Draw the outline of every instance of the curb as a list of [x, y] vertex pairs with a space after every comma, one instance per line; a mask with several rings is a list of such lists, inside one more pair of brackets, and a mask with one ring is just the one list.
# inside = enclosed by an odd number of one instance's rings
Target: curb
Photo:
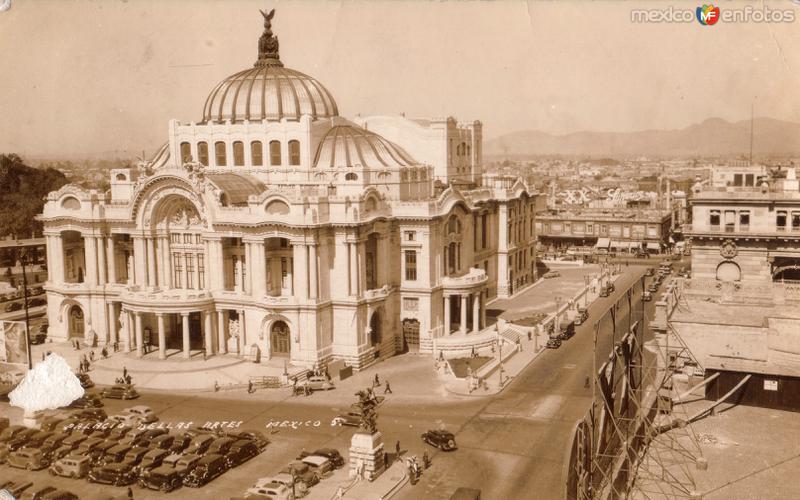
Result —
[[501, 388], [493, 391], [492, 390], [477, 394], [477, 390], [472, 393], [464, 393], [456, 392], [450, 389], [445, 385], [443, 386], [446, 391], [451, 394], [460, 396], [480, 398], [481, 397], [493, 396], [502, 393], [506, 388], [510, 386], [512, 381], [525, 369], [543, 353], [548, 349], [542, 348], [535, 356], [530, 359], [520, 370], [513, 374], [508, 376], [509, 382], [505, 383]]

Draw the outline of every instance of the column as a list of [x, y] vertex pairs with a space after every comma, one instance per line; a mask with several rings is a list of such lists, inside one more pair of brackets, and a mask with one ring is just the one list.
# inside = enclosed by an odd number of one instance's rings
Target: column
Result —
[[246, 339], [246, 331], [245, 310], [238, 310], [239, 320], [239, 337], [237, 346], [238, 348], [238, 355], [241, 356], [244, 354], [245, 350], [244, 348]]
[[136, 356], [140, 358], [143, 356], [143, 339], [142, 322], [141, 313], [138, 311], [134, 312], [135, 324], [136, 351]]
[[224, 278], [225, 274], [224, 263], [222, 257], [222, 243], [220, 239], [209, 239], [207, 242], [208, 251], [206, 257], [206, 274], [209, 290], [216, 290], [224, 288]]
[[46, 247], [47, 270], [47, 281], [53, 283], [54, 271], [53, 267], [55, 259], [53, 256], [53, 245], [52, 241], [53, 237], [49, 235], [45, 235], [46, 242], [45, 249]]
[[99, 276], [99, 284], [104, 286], [107, 282], [107, 270], [105, 240], [102, 236], [96, 239], [97, 245], [98, 264]]
[[[54, 249], [54, 260], [52, 264], [54, 268], [54, 283], [64, 283], [64, 260], [63, 241], [60, 233], [53, 237]], [[48, 262], [48, 266], [50, 266], [51, 262]]]
[[161, 272], [160, 282], [163, 287], [170, 289], [173, 287], [172, 282], [172, 273], [171, 258], [169, 246], [169, 236], [160, 236], [158, 242], [159, 260], [161, 264], [159, 268]]
[[354, 256], [355, 249], [353, 243], [347, 243], [347, 257], [348, 279], [348, 294], [352, 296], [357, 294], [357, 273], [356, 264]]
[[305, 300], [308, 299], [308, 278], [306, 273], [307, 269], [308, 261], [306, 253], [306, 245], [303, 243], [296, 243], [292, 245], [293, 251], [293, 256], [295, 287], [295, 297]]
[[207, 356], [213, 354], [212, 335], [212, 311], [206, 310], [202, 312], [204, 320], [204, 332], [205, 348], [205, 352]]
[[444, 295], [444, 335], [450, 335], [451, 317], [451, 300], [449, 295]]
[[466, 334], [467, 330], [467, 294], [460, 294], [461, 301], [460, 314], [460, 323], [459, 334]]
[[[205, 289], [205, 283], [203, 283], [203, 287], [201, 287], [200, 278], [200, 259], [199, 257], [200, 253], [195, 253], [193, 257], [194, 261], [194, 282], [196, 290], [201, 290]], [[207, 280], [207, 273], [208, 275], [207, 269], [205, 273]], [[205, 267], [205, 261], [204, 264]]]
[[318, 268], [317, 245], [313, 243], [309, 245], [310, 258], [309, 256], [309, 282], [310, 290], [309, 292], [310, 298], [315, 299], [318, 297]]
[[84, 236], [85, 260], [85, 281], [88, 285], [93, 286], [97, 284], [97, 257], [96, 238], [92, 236]]
[[144, 238], [140, 236], [133, 236], [133, 273], [134, 277], [132, 282], [141, 287], [147, 287], [146, 247]]
[[153, 287], [157, 286], [156, 266], [155, 251], [155, 239], [151, 237], [146, 239], [147, 263], [147, 278], [146, 282], [148, 287]]
[[107, 239], [107, 251], [108, 273], [108, 281], [111, 285], [117, 282], [116, 269], [115, 244], [113, 235], [109, 235]]
[[226, 315], [224, 310], [217, 310], [217, 315], [218, 325], [217, 329], [218, 339], [218, 353], [223, 354], [227, 354], [227, 347], [225, 335], [226, 328]]
[[235, 292], [242, 292], [243, 290], [242, 259], [243, 258], [239, 257], [235, 260], [234, 273], [237, 275], [235, 280], [237, 284], [235, 287]]
[[132, 344], [133, 326], [131, 320], [130, 314], [128, 311], [124, 311], [124, 316], [123, 321], [125, 322], [125, 326], [126, 336], [124, 344], [124, 352], [128, 353], [131, 352]]
[[182, 320], [182, 350], [184, 358], [190, 358], [190, 346], [189, 323], [189, 312], [181, 312]]
[[156, 313], [157, 321], [159, 351], [158, 355], [159, 359], [166, 359], [166, 347], [165, 330], [165, 326], [164, 315], [161, 313]]
[[108, 336], [107, 343], [112, 345], [118, 341], [118, 335], [117, 324], [118, 318], [115, 312], [115, 307], [113, 302], [109, 302], [107, 306], [108, 312], [108, 331], [109, 335]]
[[480, 293], [476, 293], [472, 295], [473, 299], [473, 332], [478, 333], [480, 330]]
[[483, 292], [482, 290], [479, 294], [481, 297], [480, 305], [481, 325], [484, 329], [486, 326], [486, 309], [484, 301]]

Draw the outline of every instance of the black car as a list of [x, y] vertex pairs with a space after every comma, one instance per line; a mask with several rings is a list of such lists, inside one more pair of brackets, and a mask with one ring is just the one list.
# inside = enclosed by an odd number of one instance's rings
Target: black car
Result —
[[184, 433], [182, 434], [178, 434], [174, 436], [174, 440], [169, 447], [169, 450], [173, 453], [181, 453], [190, 445], [193, 438], [190, 434]]
[[226, 462], [224, 456], [217, 454], [209, 454], [204, 456], [198, 461], [196, 465], [183, 479], [183, 486], [196, 487], [203, 486], [222, 474], [227, 470]]
[[24, 426], [20, 425], [11, 425], [3, 430], [0, 434], [0, 444], [10, 442], [14, 438], [20, 433], [28, 428]]
[[258, 455], [260, 450], [252, 440], [240, 440], [235, 442], [231, 445], [229, 450], [225, 455], [226, 468], [231, 468], [237, 466]]
[[36, 307], [41, 306], [46, 304], [46, 300], [42, 298], [33, 298], [28, 301], [29, 307]]
[[106, 398], [127, 400], [130, 399], [135, 399], [139, 397], [138, 393], [134, 390], [133, 385], [125, 384], [115, 384], [115, 385], [100, 392], [100, 396]]
[[87, 478], [89, 482], [96, 483], [107, 484], [115, 486], [125, 486], [133, 484], [136, 480], [136, 474], [133, 469], [133, 464], [125, 462], [121, 463], [112, 463], [102, 466], [93, 468], [88, 474]]
[[437, 448], [443, 451], [452, 451], [457, 449], [454, 433], [442, 430], [429, 430], [421, 435], [422, 440], [428, 444]]
[[144, 472], [140, 475], [138, 483], [140, 487], [165, 492], [173, 491], [182, 485], [182, 475], [179, 471], [169, 466], [160, 466], [154, 469]]
[[5, 312], [12, 312], [20, 310], [23, 308], [23, 304], [20, 302], [12, 302], [8, 304], [7, 304], [5, 308]]
[[235, 431], [229, 432], [225, 435], [239, 440], [243, 439], [247, 439], [253, 441], [256, 445], [260, 451], [266, 448], [270, 441], [260, 431], [252, 430], [242, 430], [240, 431]]
[[558, 349], [561, 345], [562, 341], [560, 339], [556, 338], [551, 338], [547, 341], [546, 346], [546, 348], [551, 349]]
[[24, 446], [28, 443], [31, 438], [39, 432], [38, 430], [34, 429], [26, 429], [14, 435], [14, 437], [6, 443], [4, 447], [9, 451], [15, 451]]
[[31, 335], [31, 344], [34, 345], [38, 345], [42, 344], [46, 341], [47, 337], [47, 333], [38, 332]]
[[567, 340], [572, 337], [575, 333], [575, 322], [571, 322], [567, 324], [560, 327], [560, 332], [558, 336], [559, 340]]
[[100, 408], [95, 407], [93, 408], [86, 408], [75, 411], [70, 415], [70, 418], [76, 418], [85, 421], [89, 420], [96, 421], [102, 421], [108, 418], [107, 414], [104, 410]]
[[79, 373], [74, 373], [79, 380], [83, 389], [87, 389], [95, 386], [94, 382], [91, 379], [88, 374], [81, 372], [77, 372]]
[[104, 404], [99, 396], [95, 394], [84, 394], [84, 395], [75, 400], [69, 404], [69, 408], [80, 409], [100, 408], [104, 406]]
[[345, 462], [344, 458], [341, 455], [338, 450], [331, 448], [322, 448], [316, 450], [311, 453], [304, 451], [297, 457], [297, 460], [301, 460], [306, 457], [312, 455], [321, 456], [327, 458], [336, 469], [344, 466]]

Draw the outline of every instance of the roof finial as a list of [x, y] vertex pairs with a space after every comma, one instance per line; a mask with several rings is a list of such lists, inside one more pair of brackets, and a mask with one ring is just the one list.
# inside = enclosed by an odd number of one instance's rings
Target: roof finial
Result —
[[264, 19], [264, 31], [259, 39], [258, 46], [258, 59], [254, 66], [259, 66], [272, 65], [283, 66], [279, 57], [279, 45], [278, 38], [272, 33], [271, 26], [271, 21], [275, 14], [275, 8], [267, 13], [261, 9], [260, 11]]

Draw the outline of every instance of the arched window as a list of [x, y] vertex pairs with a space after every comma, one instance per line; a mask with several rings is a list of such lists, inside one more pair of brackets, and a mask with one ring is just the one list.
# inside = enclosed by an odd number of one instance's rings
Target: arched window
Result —
[[358, 178], [357, 174], [350, 172], [345, 175], [345, 180], [350, 181], [354, 181], [358, 180]]
[[279, 141], [270, 141], [269, 145], [270, 157], [270, 165], [274, 166], [278, 166], [282, 164], [281, 153], [281, 145]]
[[226, 146], [224, 142], [219, 141], [215, 143], [215, 156], [216, 166], [226, 166]]
[[186, 142], [182, 142], [180, 145], [180, 157], [182, 162], [185, 163], [192, 161], [191, 147], [190, 143]]
[[116, 175], [116, 181], [124, 182], [127, 181], [127, 178], [125, 174], [120, 173]]
[[204, 166], [208, 166], [209, 161], [208, 142], [199, 142], [197, 145], [198, 157], [198, 162]]
[[253, 166], [263, 166], [263, 144], [259, 141], [252, 141], [251, 144], [251, 157]]
[[291, 140], [288, 144], [289, 148], [289, 153], [290, 165], [297, 166], [295, 165], [300, 165], [300, 145], [299, 141], [295, 140]]
[[244, 166], [244, 151], [243, 142], [239, 141], [235, 141], [233, 144], [233, 148], [234, 166]]

